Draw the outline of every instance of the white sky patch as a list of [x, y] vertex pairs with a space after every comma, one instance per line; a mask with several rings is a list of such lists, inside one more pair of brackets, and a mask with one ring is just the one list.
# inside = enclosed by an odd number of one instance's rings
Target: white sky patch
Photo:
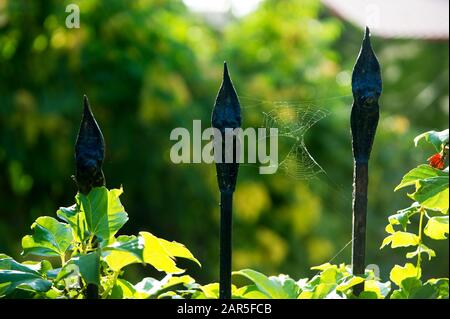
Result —
[[239, 16], [243, 16], [254, 11], [257, 7], [261, 0], [182, 0], [191, 10], [201, 12], [226, 12], [231, 8], [234, 15]]

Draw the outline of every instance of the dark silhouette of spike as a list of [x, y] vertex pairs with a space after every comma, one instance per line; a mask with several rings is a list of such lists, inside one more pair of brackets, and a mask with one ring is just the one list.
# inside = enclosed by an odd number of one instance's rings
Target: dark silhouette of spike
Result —
[[[382, 81], [381, 77], [380, 66], [371, 45], [370, 38], [370, 32], [367, 27], [361, 49], [354, 68], [352, 76], [352, 89], [354, 100], [351, 115], [351, 127], [354, 164], [353, 207], [353, 226], [352, 259], [353, 275], [363, 275], [365, 271], [365, 251], [366, 229], [367, 203], [368, 175], [368, 163], [379, 119], [379, 109], [378, 100], [382, 91]], [[353, 291], [356, 296], [364, 289], [363, 283], [354, 287]]]
[[76, 173], [75, 180], [80, 192], [87, 195], [93, 187], [97, 187], [105, 185], [105, 180], [102, 168], [104, 158], [105, 148], [104, 138], [91, 110], [87, 96], [85, 94], [83, 103], [84, 105], [82, 118], [79, 131], [77, 138], [75, 147], [76, 167]]
[[[222, 151], [222, 162], [216, 162], [217, 179], [221, 195], [220, 212], [221, 216], [220, 231], [220, 285], [219, 289], [220, 295], [220, 299], [231, 299], [232, 232], [232, 209], [233, 193], [235, 189], [239, 167], [237, 149], [238, 142], [235, 137], [231, 149], [225, 149], [225, 129], [229, 128], [233, 129], [241, 127], [241, 119], [240, 104], [235, 90], [228, 72], [227, 64], [224, 62], [223, 80], [218, 94], [215, 103], [212, 115], [212, 126], [220, 131], [222, 136], [221, 145], [215, 145], [215, 147], [220, 147]], [[233, 161], [230, 163], [225, 163], [225, 154], [231, 152]]]

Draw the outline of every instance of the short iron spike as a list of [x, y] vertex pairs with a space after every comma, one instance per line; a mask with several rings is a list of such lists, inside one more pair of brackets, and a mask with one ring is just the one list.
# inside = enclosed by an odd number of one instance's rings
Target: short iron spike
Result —
[[79, 191], [84, 194], [88, 194], [93, 187], [97, 187], [105, 185], [105, 180], [102, 167], [105, 151], [105, 145], [103, 135], [95, 118], [90, 107], [88, 99], [86, 95], [84, 95], [83, 104], [83, 114], [75, 146], [76, 171], [75, 180]]

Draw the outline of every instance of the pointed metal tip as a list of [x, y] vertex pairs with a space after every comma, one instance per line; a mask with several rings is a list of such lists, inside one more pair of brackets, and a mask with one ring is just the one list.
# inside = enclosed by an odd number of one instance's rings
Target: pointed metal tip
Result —
[[225, 62], [224, 61], [223, 77], [224, 80], [227, 80], [228, 83], [230, 80], [230, 78], [228, 70], [227, 63]]
[[365, 38], [369, 38], [370, 36], [370, 30], [368, 26], [366, 26], [365, 31]]
[[83, 103], [84, 113], [88, 113], [90, 114], [92, 113], [89, 102], [88, 98], [86, 94], [84, 94], [83, 97]]

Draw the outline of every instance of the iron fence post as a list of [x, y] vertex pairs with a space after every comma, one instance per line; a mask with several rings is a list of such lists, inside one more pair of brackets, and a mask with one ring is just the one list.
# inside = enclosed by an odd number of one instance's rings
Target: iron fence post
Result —
[[[379, 64], [370, 42], [370, 32], [367, 27], [361, 49], [354, 68], [352, 76], [352, 89], [354, 100], [351, 113], [351, 121], [352, 143], [354, 162], [353, 206], [353, 232], [352, 259], [353, 275], [363, 275], [365, 272], [365, 253], [366, 231], [367, 204], [368, 176], [368, 164], [379, 118], [379, 109], [378, 100], [381, 94], [382, 88], [382, 84], [380, 68]], [[354, 286], [354, 294], [359, 295], [364, 289], [364, 283]]]

